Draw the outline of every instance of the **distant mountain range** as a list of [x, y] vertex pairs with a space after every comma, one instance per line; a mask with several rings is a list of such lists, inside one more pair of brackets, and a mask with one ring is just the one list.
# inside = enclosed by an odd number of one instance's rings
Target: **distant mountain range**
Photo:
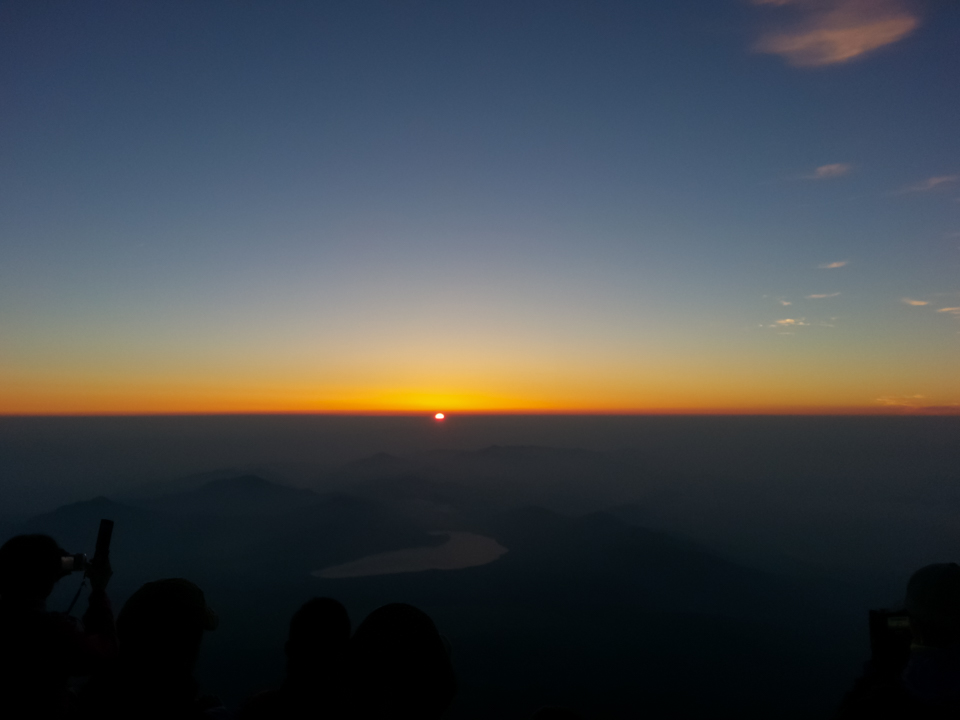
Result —
[[[216, 476], [193, 488], [119, 503], [101, 496], [30, 519], [20, 531], [48, 532], [71, 551], [91, 551], [100, 517], [115, 519], [112, 596], [120, 602], [144, 581], [179, 575], [199, 582], [222, 617], [222, 627], [209, 638], [201, 667], [205, 684], [231, 702], [278, 679], [284, 628], [292, 609], [312, 595], [330, 595], [345, 601], [356, 622], [373, 607], [391, 601], [411, 601], [431, 613], [453, 644], [463, 691], [453, 717], [527, 717], [538, 704], [557, 701], [587, 710], [603, 705], [607, 717], [635, 717], [641, 695], [651, 718], [666, 708], [684, 708], [683, 716], [800, 717], [828, 709], [846, 683], [858, 649], [854, 628], [809, 600], [815, 589], [731, 562], [693, 542], [637, 526], [635, 509], [565, 515], [544, 507], [518, 505], [524, 494], [511, 489], [529, 467], [539, 468], [530, 482], [557, 491], [584, 478], [593, 458], [577, 453], [552, 454], [539, 448], [492, 448], [476, 454], [438, 453], [412, 460], [380, 455], [344, 468], [337, 476], [338, 493], [287, 487], [254, 475]], [[337, 579], [312, 578], [311, 571], [383, 552], [444, 542], [437, 529], [460, 529], [492, 537], [510, 551], [488, 565], [459, 570]], [[763, 679], [749, 711], [728, 686], [747, 676]], [[779, 699], [792, 693], [807, 693], [793, 711], [783, 712]], [[502, 503], [474, 499], [502, 492], [510, 497]], [[611, 474], [626, 472], [615, 463], [605, 466]], [[816, 677], [821, 689], [811, 694], [809, 680]]]

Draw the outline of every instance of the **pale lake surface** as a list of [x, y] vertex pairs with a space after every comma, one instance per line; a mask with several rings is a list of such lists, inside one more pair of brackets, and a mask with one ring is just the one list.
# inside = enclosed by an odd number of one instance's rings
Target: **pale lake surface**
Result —
[[493, 562], [509, 551], [492, 538], [468, 532], [445, 532], [436, 534], [448, 536], [447, 543], [437, 546], [410, 548], [371, 555], [346, 563], [325, 568], [312, 572], [314, 576], [329, 579], [347, 578], [438, 570], [455, 570], [484, 565]]

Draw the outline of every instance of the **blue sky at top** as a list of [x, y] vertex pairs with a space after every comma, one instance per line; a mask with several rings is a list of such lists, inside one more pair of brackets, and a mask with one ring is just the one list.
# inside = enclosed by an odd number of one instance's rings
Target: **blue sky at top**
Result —
[[[326, 374], [326, 361], [415, 365], [427, 347], [454, 347], [449, 362], [486, 352], [492, 365], [519, 362], [511, 383], [557, 353], [573, 359], [564, 377], [623, 372], [652, 353], [663, 361], [715, 354], [739, 366], [766, 365], [782, 353], [836, 367], [837, 382], [865, 362], [889, 362], [861, 399], [923, 395], [936, 404], [960, 403], [960, 386], [945, 370], [958, 349], [959, 322], [947, 308], [960, 305], [960, 50], [960, 11], [955, 3], [844, 0], [710, 1], [675, 3], [613, 2], [9, 3], [0, 11], [0, 375], [22, 395], [45, 379], [101, 366], [122, 377], [157, 377], [236, 362], [238, 352], [262, 356], [244, 377], [277, 383], [289, 371], [270, 352]], [[842, 44], [791, 52], [782, 46], [840, 27]], [[905, 352], [921, 354], [936, 365], [913, 378]], [[407, 382], [379, 367], [374, 384]], [[476, 381], [496, 395], [497, 374]]]

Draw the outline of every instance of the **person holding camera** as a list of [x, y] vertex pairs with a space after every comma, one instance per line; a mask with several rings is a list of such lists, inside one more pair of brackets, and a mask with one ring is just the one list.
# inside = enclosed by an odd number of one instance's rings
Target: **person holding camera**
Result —
[[95, 559], [85, 569], [91, 585], [88, 608], [81, 623], [67, 614], [47, 611], [46, 601], [56, 583], [72, 571], [78, 558], [67, 554], [50, 535], [17, 535], [0, 547], [0, 697], [0, 716], [24, 718], [63, 718], [72, 708], [73, 697], [68, 688], [68, 677], [88, 675], [118, 655], [118, 644], [112, 609], [105, 590], [112, 573], [108, 558]]
[[904, 613], [871, 612], [871, 642], [873, 654], [864, 674], [843, 701], [837, 715], [838, 720], [901, 718], [960, 718], [960, 566], [955, 563], [927, 565], [913, 574], [907, 586]]

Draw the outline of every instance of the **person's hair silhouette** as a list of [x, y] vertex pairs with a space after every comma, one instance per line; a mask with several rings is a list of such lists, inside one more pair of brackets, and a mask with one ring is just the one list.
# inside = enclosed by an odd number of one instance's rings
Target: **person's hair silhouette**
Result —
[[241, 710], [240, 717], [244, 719], [294, 717], [339, 717], [344, 709], [347, 653], [350, 639], [351, 625], [347, 611], [341, 603], [331, 598], [313, 598], [304, 604], [292, 617], [285, 649], [287, 660], [287, 678], [281, 688], [260, 693], [249, 700]]
[[55, 584], [64, 574], [61, 568], [61, 558], [66, 554], [51, 536], [35, 534], [17, 536], [7, 541], [0, 549], [0, 595], [6, 603], [17, 604], [32, 604], [45, 601], [52, 591]]
[[[877, 637], [871, 637], [874, 655], [866, 665], [864, 674], [842, 701], [837, 717], [846, 720], [858, 720], [870, 718], [891, 718], [960, 717], [960, 565], [951, 562], [924, 566], [912, 575], [907, 585], [904, 610], [909, 623], [908, 638], [894, 638], [888, 616], [902, 618], [901, 612], [891, 615], [885, 611], [874, 611], [883, 621], [876, 629]], [[891, 648], [899, 649], [889, 658]]]
[[218, 623], [217, 616], [207, 607], [203, 592], [194, 584], [184, 579], [176, 578], [146, 583], [127, 600], [117, 619], [117, 626], [123, 660], [163, 675], [177, 675], [192, 674], [199, 652], [204, 631], [214, 630]]
[[63, 716], [74, 703], [67, 686], [68, 676], [90, 674], [117, 656], [117, 644], [112, 611], [105, 589], [112, 573], [107, 560], [96, 561], [87, 571], [92, 588], [82, 624], [65, 614], [46, 611], [46, 601], [57, 581], [69, 573], [61, 562], [67, 553], [48, 535], [21, 535], [10, 539], [0, 549], [0, 695], [0, 717], [37, 718], [55, 718]]
[[905, 600], [905, 608], [908, 615], [915, 645], [936, 648], [946, 648], [960, 646], [960, 567], [955, 563], [944, 563], [925, 566], [914, 573], [908, 582]]
[[198, 698], [198, 685], [192, 676], [204, 633], [217, 627], [217, 616], [207, 606], [203, 592], [194, 584], [184, 579], [175, 578], [146, 583], [128, 599], [117, 618], [117, 627], [120, 643], [120, 662], [113, 672], [90, 683], [84, 692], [83, 703], [86, 714], [90, 717], [124, 718], [129, 717], [155, 718], [204, 716], [205, 711], [220, 703], [212, 698]]
[[429, 616], [412, 606], [405, 604], [390, 604], [375, 610], [358, 627], [351, 642], [351, 671], [353, 675], [353, 708], [358, 718], [406, 718], [424, 720], [439, 718], [451, 703], [456, 693], [456, 680], [446, 645]]
[[351, 624], [346, 608], [339, 602], [330, 598], [313, 598], [302, 606], [293, 616], [290, 623], [288, 639], [285, 646], [288, 678], [293, 679], [311, 677], [318, 673], [325, 674], [342, 668], [345, 661], [351, 632]]

